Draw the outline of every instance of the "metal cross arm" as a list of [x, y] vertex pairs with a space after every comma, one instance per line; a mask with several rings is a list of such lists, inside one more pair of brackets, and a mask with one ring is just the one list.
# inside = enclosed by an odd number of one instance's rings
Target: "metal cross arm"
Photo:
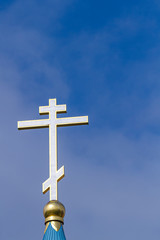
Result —
[[[57, 187], [57, 182], [59, 182], [64, 176], [65, 175], [64, 170], [64, 166], [63, 166], [57, 171], [56, 172], [55, 177], [54, 176], [49, 178], [42, 184], [42, 192], [45, 194], [48, 190], [52, 188], [52, 184], [53, 186], [53, 188], [56, 189]], [[54, 178], [57, 180], [55, 181], [54, 182]], [[52, 174], [50, 175], [52, 176]], [[50, 194], [51, 196], [51, 193]]]
[[56, 105], [56, 100], [54, 99], [50, 99], [49, 102], [49, 106], [41, 106], [39, 107], [39, 111], [40, 115], [44, 115], [49, 114], [52, 109], [53, 112], [53, 110], [57, 113], [66, 113], [66, 107], [65, 103], [64, 105]]
[[82, 117], [78, 117], [62, 118], [58, 118], [56, 119], [56, 123], [58, 127], [61, 126], [68, 126], [77, 125], [81, 125], [88, 124], [88, 116], [80, 116]]
[[36, 120], [22, 121], [18, 121], [18, 129], [21, 130], [27, 129], [40, 128], [44, 128], [49, 127], [50, 121], [49, 119], [46, 119], [42, 120]]

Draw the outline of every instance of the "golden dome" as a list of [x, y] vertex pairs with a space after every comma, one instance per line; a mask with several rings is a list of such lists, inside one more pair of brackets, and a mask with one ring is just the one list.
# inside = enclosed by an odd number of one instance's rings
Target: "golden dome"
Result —
[[56, 200], [51, 200], [53, 201], [49, 201], [45, 206], [43, 212], [45, 219], [45, 225], [48, 222], [54, 221], [58, 221], [64, 224], [63, 219], [65, 215], [65, 208], [63, 204]]

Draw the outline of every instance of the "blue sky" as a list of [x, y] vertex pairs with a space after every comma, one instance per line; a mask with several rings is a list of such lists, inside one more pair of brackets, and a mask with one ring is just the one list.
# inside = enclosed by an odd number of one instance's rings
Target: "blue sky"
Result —
[[48, 129], [17, 131], [17, 121], [39, 118], [38, 107], [48, 104], [48, 98], [57, 98], [58, 104], [67, 104], [68, 116], [89, 115], [89, 126], [81, 126], [62, 128], [58, 128], [58, 152], [59, 168], [64, 164], [66, 176], [59, 184], [59, 200], [66, 206], [66, 212], [64, 229], [67, 239], [92, 239], [129, 240], [149, 239], [159, 240], [160, 232], [159, 224], [160, 218], [160, 96], [160, 4], [158, 0], [125, 1], [63, 0], [65, 1], [51, 0], [5, 1], [1, 0], [0, 5], [0, 104], [1, 111], [0, 126], [0, 178], [1, 198], [0, 239], [13, 240], [43, 239], [44, 226], [43, 208], [49, 199], [48, 194], [43, 195], [41, 191], [41, 185], [48, 177]]

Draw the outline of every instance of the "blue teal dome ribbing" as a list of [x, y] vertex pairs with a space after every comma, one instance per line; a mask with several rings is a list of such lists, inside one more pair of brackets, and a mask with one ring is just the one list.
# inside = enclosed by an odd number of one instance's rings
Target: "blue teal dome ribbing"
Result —
[[59, 231], [55, 231], [55, 230], [52, 226], [50, 222], [48, 226], [48, 227], [44, 235], [43, 240], [66, 240], [63, 229], [63, 228], [62, 224], [60, 228]]

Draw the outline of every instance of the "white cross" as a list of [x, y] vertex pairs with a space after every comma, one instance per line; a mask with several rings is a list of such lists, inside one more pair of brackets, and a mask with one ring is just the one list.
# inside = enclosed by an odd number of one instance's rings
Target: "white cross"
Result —
[[56, 99], [49, 99], [49, 106], [45, 106], [39, 107], [39, 112], [41, 115], [45, 114], [49, 114], [49, 118], [48, 119], [44, 119], [24, 121], [19, 121], [18, 124], [18, 129], [20, 130], [25, 129], [42, 128], [49, 127], [49, 177], [42, 185], [42, 189], [43, 193], [46, 193], [49, 189], [50, 191], [50, 200], [57, 200], [58, 197], [57, 182], [61, 180], [64, 176], [64, 166], [62, 166], [58, 171], [57, 168], [57, 127], [62, 126], [68, 126], [77, 125], [88, 124], [88, 116], [73, 117], [67, 118], [57, 118], [57, 113], [65, 113], [66, 111], [66, 105], [56, 105]]

